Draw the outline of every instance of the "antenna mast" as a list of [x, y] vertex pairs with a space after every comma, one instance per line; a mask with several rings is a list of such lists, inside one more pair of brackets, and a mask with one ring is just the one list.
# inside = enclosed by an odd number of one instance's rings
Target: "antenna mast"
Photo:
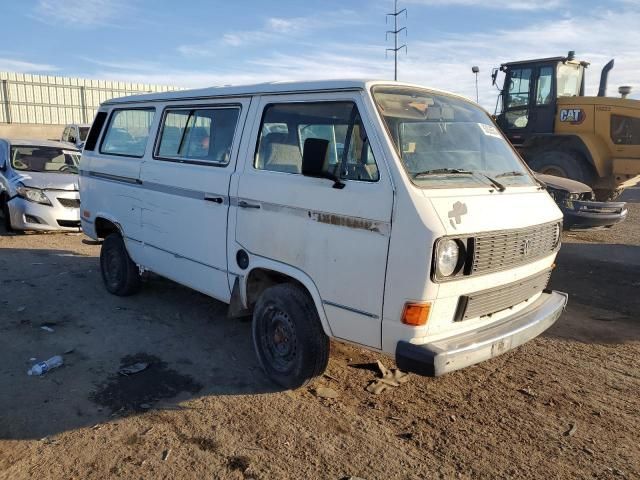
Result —
[[387, 48], [385, 53], [393, 52], [394, 56], [394, 80], [397, 81], [398, 65], [398, 51], [404, 49], [407, 54], [407, 48], [406, 44], [398, 45], [398, 36], [404, 29], [406, 37], [407, 31], [406, 27], [398, 28], [398, 16], [404, 13], [406, 20], [407, 16], [407, 9], [398, 10], [397, 0], [394, 0], [394, 12], [386, 14], [386, 20], [388, 23], [389, 17], [393, 17], [394, 26], [394, 30], [388, 30], [384, 39], [388, 40], [389, 34], [393, 35], [394, 41], [394, 48]]

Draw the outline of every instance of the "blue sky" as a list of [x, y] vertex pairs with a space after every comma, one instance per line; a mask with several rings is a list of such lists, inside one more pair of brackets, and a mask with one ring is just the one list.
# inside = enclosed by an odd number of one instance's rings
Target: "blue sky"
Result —
[[[392, 42], [385, 42], [385, 14], [393, 9], [393, 0], [252, 1], [206, 0], [163, 1], [139, 0], [23, 0], [6, 2], [0, 7], [4, 21], [0, 34], [0, 70], [133, 81], [191, 87], [282, 80], [367, 77], [393, 78], [393, 57], [385, 58], [385, 50]], [[400, 7], [408, 9], [408, 18], [400, 21], [408, 30], [408, 37], [400, 39], [408, 44], [408, 54], [400, 54], [399, 79], [476, 97], [471, 65], [478, 65], [481, 103], [492, 110], [496, 95], [489, 77], [492, 67], [509, 60], [565, 55], [568, 50], [576, 50], [578, 58], [592, 62], [588, 73], [587, 94], [595, 94], [601, 68], [611, 57], [617, 60], [610, 77], [609, 95], [615, 95], [618, 85], [629, 84], [636, 87], [634, 96], [640, 99], [640, 0], [579, 1], [573, 0], [399, 0]]]

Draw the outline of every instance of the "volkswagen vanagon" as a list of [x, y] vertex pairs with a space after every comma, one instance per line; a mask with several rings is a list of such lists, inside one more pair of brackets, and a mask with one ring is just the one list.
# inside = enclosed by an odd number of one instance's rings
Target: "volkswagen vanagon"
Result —
[[385, 81], [324, 81], [215, 88], [144, 95], [109, 100], [100, 107], [82, 153], [80, 182], [82, 227], [88, 236], [102, 240], [100, 263], [106, 290], [117, 295], [131, 295], [140, 288], [141, 274], [148, 270], [228, 303], [231, 317], [252, 315], [253, 342], [260, 363], [270, 378], [289, 389], [301, 386], [325, 370], [331, 337], [392, 355], [401, 369], [436, 376], [492, 358], [539, 335], [556, 321], [565, 307], [567, 295], [546, 289], [560, 243], [562, 213], [481, 107], [461, 97], [415, 85]]

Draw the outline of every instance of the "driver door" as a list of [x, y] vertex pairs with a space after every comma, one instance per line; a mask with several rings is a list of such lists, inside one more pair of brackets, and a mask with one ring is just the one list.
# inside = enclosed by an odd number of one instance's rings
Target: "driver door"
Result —
[[[237, 201], [233, 203], [236, 211], [236, 241], [253, 256], [265, 257], [273, 261], [293, 267], [311, 278], [318, 289], [333, 336], [376, 348], [381, 348], [381, 328], [385, 277], [393, 200], [393, 190], [387, 170], [383, 168], [382, 153], [376, 141], [366, 135], [374, 130], [367, 117], [358, 92], [337, 92], [333, 93], [262, 97], [251, 136], [250, 145], [238, 183]], [[335, 188], [332, 180], [302, 176], [301, 169], [304, 141], [308, 138], [323, 138], [330, 141], [330, 163], [343, 157], [342, 188]]]

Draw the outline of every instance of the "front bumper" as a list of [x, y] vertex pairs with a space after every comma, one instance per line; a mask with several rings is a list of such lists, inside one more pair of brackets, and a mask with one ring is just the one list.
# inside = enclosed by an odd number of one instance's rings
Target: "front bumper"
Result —
[[611, 226], [624, 221], [628, 213], [625, 202], [606, 202], [584, 201], [572, 201], [572, 208], [561, 205], [560, 207], [564, 216], [564, 229], [582, 229]]
[[428, 376], [437, 376], [487, 360], [523, 344], [539, 335], [555, 323], [565, 308], [568, 298], [566, 293], [546, 290], [534, 303], [516, 314], [494, 324], [430, 343], [418, 345], [405, 341], [398, 342], [395, 355], [398, 368], [402, 370]]
[[80, 208], [69, 208], [62, 205], [59, 199], [66, 200], [79, 200], [78, 192], [61, 192], [54, 195], [46, 194], [53, 205], [46, 205], [28, 201], [19, 197], [12, 198], [8, 203], [12, 228], [19, 230], [48, 231], [67, 231], [76, 232], [80, 231]]

